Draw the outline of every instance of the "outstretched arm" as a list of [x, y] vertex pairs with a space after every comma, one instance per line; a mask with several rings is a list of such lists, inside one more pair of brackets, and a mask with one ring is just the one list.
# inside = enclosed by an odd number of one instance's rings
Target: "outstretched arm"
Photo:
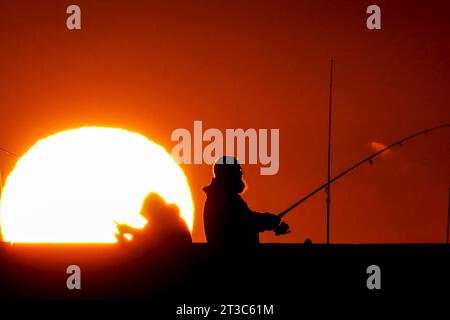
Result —
[[118, 231], [118, 235], [121, 237], [126, 234], [130, 234], [132, 235], [136, 234], [139, 230], [127, 224], [120, 224], [116, 222], [116, 227]]
[[256, 226], [259, 232], [273, 230], [277, 236], [285, 234], [290, 233], [289, 225], [282, 221], [280, 217], [277, 215], [269, 213], [261, 213], [253, 212], [254, 216], [255, 214]]
[[255, 221], [256, 229], [257, 227], [258, 232], [268, 231], [269, 230], [273, 230], [280, 224], [281, 220], [278, 216], [270, 213], [263, 213], [253, 212], [253, 216]]

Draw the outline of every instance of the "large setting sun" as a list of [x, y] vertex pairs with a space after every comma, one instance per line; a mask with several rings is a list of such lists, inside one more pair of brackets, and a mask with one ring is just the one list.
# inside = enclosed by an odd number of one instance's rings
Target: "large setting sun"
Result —
[[151, 192], [157, 192], [169, 203], [175, 203], [180, 209], [180, 214], [191, 230], [193, 223], [193, 204], [189, 187], [184, 173], [164, 148], [141, 135], [121, 129], [97, 127], [86, 127], [58, 133], [39, 141], [20, 159], [7, 179], [1, 201], [0, 223], [4, 241], [13, 242], [47, 242], [52, 243], [75, 242], [116, 242], [115, 233], [117, 232], [114, 221], [129, 224], [136, 227], [141, 227], [147, 222], [139, 213], [144, 198]]

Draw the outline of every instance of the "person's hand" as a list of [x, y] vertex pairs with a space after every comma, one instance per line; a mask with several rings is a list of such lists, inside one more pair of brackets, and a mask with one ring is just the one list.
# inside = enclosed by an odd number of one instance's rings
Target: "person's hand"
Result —
[[116, 222], [116, 227], [119, 233], [119, 234], [123, 234], [132, 233], [134, 228], [126, 224], [117, 224]]
[[278, 217], [278, 215], [266, 212], [266, 213], [262, 214], [265, 216], [266, 220], [266, 229], [269, 230], [273, 230], [276, 228], [277, 228], [281, 221], [281, 218]]
[[289, 225], [283, 221], [281, 221], [277, 227], [274, 230], [276, 236], [283, 235], [289, 233], [290, 233]]

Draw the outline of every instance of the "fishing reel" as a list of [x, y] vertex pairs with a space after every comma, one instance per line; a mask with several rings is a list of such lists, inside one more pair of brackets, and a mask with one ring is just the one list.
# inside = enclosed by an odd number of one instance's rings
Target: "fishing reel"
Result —
[[274, 229], [275, 235], [278, 236], [287, 234], [291, 232], [288, 224], [283, 221], [281, 221], [278, 226]]

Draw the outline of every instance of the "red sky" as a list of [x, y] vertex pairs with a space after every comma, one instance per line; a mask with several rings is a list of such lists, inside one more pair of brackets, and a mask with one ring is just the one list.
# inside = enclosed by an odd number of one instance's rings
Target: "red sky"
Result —
[[[336, 174], [373, 152], [381, 144], [387, 144], [416, 131], [449, 121], [450, 31], [448, 1], [239, 1], [75, 1], [82, 9], [82, 31], [69, 31], [65, 27], [67, 1], [0, 1], [0, 146], [22, 155], [36, 140], [62, 130], [90, 125], [119, 127], [138, 132], [161, 144], [169, 151], [175, 145], [169, 138], [175, 128], [192, 128], [194, 120], [202, 120], [205, 128], [280, 128], [280, 170], [276, 176], [259, 176], [259, 165], [243, 167], [249, 188], [244, 196], [251, 209], [278, 213], [326, 180], [327, 124], [329, 60], [335, 58], [332, 173]], [[449, 131], [443, 130], [426, 137], [421, 137], [377, 159], [374, 166], [365, 166], [335, 183], [332, 189], [331, 241], [335, 243], [445, 242], [450, 169]], [[280, 239], [270, 234], [262, 236], [263, 241], [303, 242], [306, 237], [316, 242], [325, 242], [325, 195], [323, 191], [286, 216], [293, 233]], [[196, 211], [196, 220], [193, 235], [195, 241], [205, 241], [201, 213], [205, 196], [201, 190], [211, 180], [211, 169], [205, 165], [182, 165], [191, 185]], [[382, 9], [382, 30], [370, 31], [365, 26], [367, 5], [377, 3]], [[12, 160], [1, 154], [0, 159], [4, 172], [11, 170]]]

